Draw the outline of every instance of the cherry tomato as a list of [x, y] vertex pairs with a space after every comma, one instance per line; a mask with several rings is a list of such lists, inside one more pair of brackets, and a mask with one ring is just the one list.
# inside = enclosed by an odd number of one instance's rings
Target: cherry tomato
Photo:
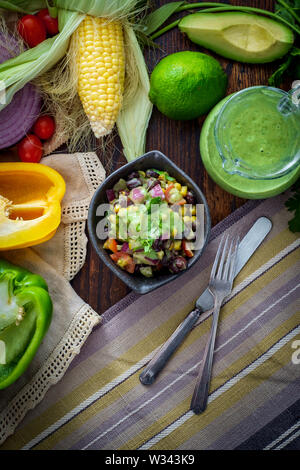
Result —
[[36, 16], [41, 19], [46, 29], [47, 33], [51, 36], [53, 36], [59, 33], [58, 24], [58, 18], [52, 18], [47, 8], [39, 11]]
[[50, 116], [46, 115], [44, 116], [40, 116], [35, 123], [33, 129], [34, 134], [42, 140], [46, 140], [53, 136], [53, 135], [55, 131], [55, 122], [53, 118]]
[[33, 134], [29, 134], [24, 138], [22, 140], [17, 146], [18, 154], [20, 158], [23, 162], [38, 163], [43, 155], [43, 147], [41, 142], [39, 138]]
[[39, 43], [43, 42], [46, 38], [46, 29], [41, 19], [33, 15], [26, 15], [22, 17], [18, 23], [18, 31], [19, 33], [30, 48], [37, 46]]

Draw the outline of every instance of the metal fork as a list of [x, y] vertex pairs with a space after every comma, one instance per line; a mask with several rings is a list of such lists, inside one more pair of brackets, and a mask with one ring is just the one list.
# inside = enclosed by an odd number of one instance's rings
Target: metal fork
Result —
[[209, 288], [215, 300], [214, 305], [213, 317], [210, 337], [205, 349], [201, 367], [199, 372], [190, 407], [196, 414], [200, 414], [206, 409], [208, 398], [208, 393], [210, 384], [214, 350], [217, 329], [220, 309], [224, 299], [229, 295], [232, 289], [235, 270], [237, 250], [239, 242], [239, 238], [234, 238], [229, 244], [229, 237], [223, 236], [218, 249], [212, 269], [209, 284]]

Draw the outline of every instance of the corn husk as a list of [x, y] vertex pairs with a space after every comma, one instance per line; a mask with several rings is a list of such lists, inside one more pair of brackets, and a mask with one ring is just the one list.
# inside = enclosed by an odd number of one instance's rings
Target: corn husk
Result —
[[[128, 161], [130, 161], [145, 153], [145, 145], [146, 133], [152, 111], [153, 106], [148, 97], [150, 86], [149, 78], [142, 51], [138, 42], [134, 30], [128, 26], [124, 28], [125, 37], [126, 59], [127, 69], [126, 73], [127, 87], [125, 83], [126, 92], [124, 96], [123, 106], [119, 114], [117, 121], [118, 132], [122, 142], [124, 155]], [[129, 82], [134, 85], [129, 86]]]
[[53, 3], [59, 8], [75, 11], [93, 16], [100, 17], [105, 17], [110, 18], [114, 20], [119, 19], [126, 18], [130, 15], [138, 13], [139, 9], [137, 6], [138, 3], [137, 0], [98, 0], [94, 1], [90, 0], [57, 0]]
[[0, 110], [10, 103], [15, 93], [22, 88], [27, 83], [31, 81], [54, 66], [66, 53], [69, 43], [70, 36], [78, 27], [84, 16], [74, 12], [67, 12], [62, 9], [59, 13], [59, 20], [62, 25], [61, 32], [52, 38], [47, 39], [34, 48], [25, 51], [19, 55], [7, 61], [0, 65], [0, 78], [6, 89], [6, 99], [5, 104], [0, 104]]
[[2, 8], [6, 10], [13, 11], [19, 13], [33, 14], [42, 9], [47, 7], [47, 4], [45, 0], [32, 0], [28, 1], [26, 0], [22, 0], [4, 1], [0, 0], [0, 8]]
[[[130, 25], [135, 15], [145, 9], [138, 6], [142, 3], [137, 0], [55, 0], [51, 3], [57, 8], [60, 34], [46, 40], [37, 46], [24, 52], [0, 65], [0, 84], [3, 80], [6, 90], [6, 103], [0, 106], [0, 112], [12, 99], [14, 94], [30, 81], [37, 83], [45, 94], [46, 107], [56, 117], [63, 122], [63, 135], [56, 136], [56, 142], [62, 142], [70, 138], [72, 151], [84, 138], [85, 143], [89, 142], [94, 146], [95, 138], [85, 139], [89, 133], [89, 123], [83, 113], [76, 87], [77, 79], [74, 74], [74, 69], [70, 42], [70, 38], [81, 22], [86, 14], [94, 16], [102, 16], [109, 19], [122, 21], [125, 35], [126, 59], [126, 79], [123, 105], [117, 121], [117, 126], [126, 158], [131, 160], [144, 153], [146, 132], [152, 109], [148, 96], [149, 88], [149, 78], [143, 55], [133, 29]], [[33, 13], [42, 7], [46, 7], [48, 3], [41, 0], [35, 0], [28, 2], [17, 0], [8, 2], [0, 0], [0, 7], [19, 12]]]

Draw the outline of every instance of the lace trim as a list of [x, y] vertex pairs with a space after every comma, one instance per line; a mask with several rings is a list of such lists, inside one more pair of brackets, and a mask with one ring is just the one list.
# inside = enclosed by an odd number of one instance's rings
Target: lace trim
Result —
[[89, 196], [79, 201], [77, 200], [63, 207], [62, 212], [62, 221], [67, 224], [75, 221], [79, 221], [87, 219], [90, 201], [94, 193], [99, 186], [105, 179], [105, 171], [96, 154], [91, 152], [92, 153], [81, 153], [76, 155], [78, 159], [83, 176], [88, 188]]
[[80, 222], [74, 222], [69, 224], [65, 226], [64, 231], [64, 240], [65, 248], [64, 250], [65, 254], [63, 272], [63, 276], [69, 281], [73, 279], [83, 266], [85, 262], [87, 250], [87, 238], [85, 234], [85, 221]]
[[85, 234], [85, 223], [88, 216], [88, 212], [90, 201], [95, 191], [105, 179], [105, 171], [96, 154], [92, 153], [78, 153], [77, 156], [84, 179], [88, 188], [89, 193], [88, 197], [65, 206], [62, 211], [62, 220], [65, 225], [64, 230], [64, 245], [65, 250], [63, 271], [63, 275], [67, 280], [71, 281], [83, 266], [86, 258], [86, 254], [87, 238]]
[[28, 384], [27, 383], [0, 415], [0, 444], [4, 443], [8, 436], [13, 434], [16, 428], [29, 410], [34, 408], [44, 397], [51, 385], [55, 384], [62, 378], [74, 357], [79, 353], [82, 346], [94, 327], [101, 321], [101, 317], [89, 306], [85, 304], [77, 313], [74, 317], [68, 329], [63, 337], [47, 360]]

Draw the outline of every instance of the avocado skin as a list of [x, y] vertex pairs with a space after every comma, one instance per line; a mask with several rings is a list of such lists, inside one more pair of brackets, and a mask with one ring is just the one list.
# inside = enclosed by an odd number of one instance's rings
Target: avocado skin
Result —
[[[226, 58], [246, 63], [265, 63], [274, 61], [286, 55], [289, 50], [292, 46], [294, 41], [294, 36], [291, 29], [279, 22], [259, 15], [239, 12], [224, 12], [222, 13], [196, 13], [188, 15], [182, 19], [178, 26], [182, 33], [186, 33], [190, 40], [197, 44], [213, 51]], [[247, 44], [252, 43], [254, 47], [259, 35], [261, 39], [259, 50], [255, 50], [243, 47], [243, 41]], [[247, 42], [244, 37], [248, 38]]]

